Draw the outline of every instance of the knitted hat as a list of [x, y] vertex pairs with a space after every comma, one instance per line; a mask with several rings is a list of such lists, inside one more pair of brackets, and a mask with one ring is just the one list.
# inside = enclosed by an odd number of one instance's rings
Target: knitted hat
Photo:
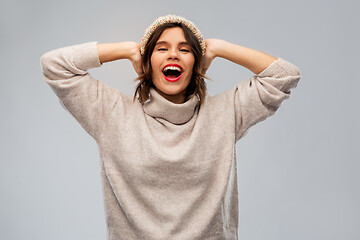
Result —
[[160, 26], [167, 23], [181, 23], [189, 29], [190, 29], [197, 39], [201, 47], [202, 53], [202, 55], [204, 55], [206, 46], [205, 47], [205, 42], [201, 33], [198, 29], [193, 23], [182, 17], [174, 15], [168, 15], [166, 16], [160, 17], [155, 20], [146, 30], [141, 42], [141, 47], [140, 52], [142, 56], [144, 53], [145, 47], [155, 30]]

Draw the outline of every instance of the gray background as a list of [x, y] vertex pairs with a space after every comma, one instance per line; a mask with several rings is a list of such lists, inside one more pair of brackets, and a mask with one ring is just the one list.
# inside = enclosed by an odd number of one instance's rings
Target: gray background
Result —
[[[0, 239], [8, 240], [29, 239], [53, 240], [105, 239], [106, 229], [100, 175], [99, 155], [96, 143], [60, 105], [57, 98], [43, 79], [39, 61], [42, 54], [56, 48], [92, 41], [100, 42], [139, 41], [145, 29], [155, 18], [171, 13], [184, 16], [194, 22], [201, 30], [206, 38], [219, 38], [268, 53], [292, 62], [301, 69], [302, 78], [297, 88], [293, 90], [291, 98], [285, 101], [275, 115], [253, 127], [237, 146], [238, 170], [240, 202], [240, 239], [263, 240], [337, 239], [360, 240], [360, 223], [359, 128], [360, 116], [358, 104], [359, 82], [358, 70], [360, 49], [359, 18], [360, 1], [273, 0], [221, 1], [103, 1], [86, 0], [39, 1], [11, 0], [2, 2], [0, 10], [0, 45], [2, 74], [0, 92]], [[217, 94], [252, 76], [249, 70], [222, 59], [215, 59], [207, 75], [215, 81], [207, 81], [210, 94]], [[104, 64], [101, 68], [89, 70], [93, 76], [129, 94], [133, 94], [136, 75], [129, 61], [124, 60]]]

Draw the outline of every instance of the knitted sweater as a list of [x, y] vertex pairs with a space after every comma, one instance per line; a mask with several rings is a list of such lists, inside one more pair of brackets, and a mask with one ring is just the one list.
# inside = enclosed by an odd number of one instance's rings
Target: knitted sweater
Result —
[[200, 106], [198, 98], [194, 97], [182, 104], [175, 104], [165, 99], [153, 88], [150, 92], [150, 100], [142, 104], [137, 101], [133, 102], [133, 96], [124, 94], [103, 82], [92, 77], [86, 70], [101, 66], [97, 51], [97, 42], [90, 42], [54, 50], [44, 54], [41, 58], [44, 78], [60, 100], [62, 104], [97, 142], [100, 155], [103, 189], [108, 233], [106, 239], [117, 240], [201, 240], [236, 240], [238, 233], [238, 198], [235, 144], [247, 131], [250, 127], [272, 115], [290, 94], [290, 89], [296, 87], [300, 77], [299, 68], [283, 59], [279, 58], [262, 72], [240, 83], [232, 89], [214, 96], [206, 94], [204, 103]]

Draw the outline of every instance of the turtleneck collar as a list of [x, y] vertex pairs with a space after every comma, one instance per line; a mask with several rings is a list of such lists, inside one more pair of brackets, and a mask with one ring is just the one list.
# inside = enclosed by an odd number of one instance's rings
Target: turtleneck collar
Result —
[[183, 124], [187, 122], [192, 118], [199, 103], [199, 100], [197, 96], [195, 96], [185, 102], [186, 103], [178, 104], [173, 103], [165, 98], [161, 95], [153, 88], [150, 89], [150, 99], [143, 104], [143, 109], [145, 113], [155, 118], [161, 118], [166, 120], [174, 124]]

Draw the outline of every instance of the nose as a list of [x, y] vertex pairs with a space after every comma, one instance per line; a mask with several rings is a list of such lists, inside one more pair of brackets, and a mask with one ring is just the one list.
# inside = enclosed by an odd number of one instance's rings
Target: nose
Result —
[[168, 53], [169, 53], [168, 58], [169, 59], [174, 59], [179, 60], [179, 56], [178, 51], [176, 48], [171, 48]]

